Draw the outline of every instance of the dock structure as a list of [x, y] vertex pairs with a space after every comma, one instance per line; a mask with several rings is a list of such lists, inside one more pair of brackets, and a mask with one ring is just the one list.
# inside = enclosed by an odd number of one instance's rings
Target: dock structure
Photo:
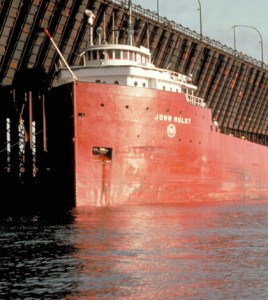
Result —
[[[27, 1], [7, 0], [0, 3], [0, 176], [9, 184], [29, 182], [30, 186], [41, 178], [45, 178], [49, 170], [46, 159], [49, 148], [47, 141], [47, 132], [45, 104], [47, 91], [54, 87], [56, 72], [61, 60], [55, 48], [43, 31], [47, 28], [69, 65], [81, 64], [81, 53], [88, 43], [88, 24], [84, 12], [89, 8], [95, 15], [95, 30], [99, 27], [104, 29], [101, 37], [104, 44], [116, 39], [121, 43], [127, 38], [126, 31], [118, 30], [128, 19], [128, 1], [120, 0], [60, 0], [35, 0]], [[211, 108], [213, 118], [222, 132], [268, 146], [268, 111], [266, 107], [268, 92], [268, 65], [222, 44], [181, 25], [133, 3], [132, 12], [132, 23], [134, 35], [133, 43], [138, 46], [145, 46], [151, 49], [153, 56], [153, 62], [156, 66], [192, 76], [193, 81], [198, 87], [197, 96], [206, 99], [206, 106]], [[93, 38], [96, 40], [100, 38], [95, 31]]]

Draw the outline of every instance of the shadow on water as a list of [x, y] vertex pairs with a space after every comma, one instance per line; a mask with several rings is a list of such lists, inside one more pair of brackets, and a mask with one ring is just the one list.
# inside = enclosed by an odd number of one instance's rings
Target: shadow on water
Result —
[[74, 201], [73, 197], [64, 192], [60, 193], [59, 191], [51, 189], [46, 189], [41, 186], [37, 185], [33, 185], [27, 186], [27, 184], [21, 185], [22, 184], [14, 185], [9, 185], [6, 189], [5, 196], [1, 198], [0, 211], [0, 216], [4, 216], [27, 215], [50, 212], [54, 210], [56, 215], [62, 211], [67, 211], [74, 207]]
[[76, 278], [76, 270], [79, 265], [79, 261], [75, 257], [76, 248], [69, 234], [73, 231], [74, 217], [70, 209], [65, 206], [53, 205], [53, 201], [48, 201], [49, 205], [42, 204], [35, 200], [24, 203], [17, 203], [16, 208], [10, 205], [0, 212], [0, 239], [1, 243], [0, 252], [0, 268], [1, 272], [0, 287], [0, 299], [64, 299], [75, 291], [78, 285]]

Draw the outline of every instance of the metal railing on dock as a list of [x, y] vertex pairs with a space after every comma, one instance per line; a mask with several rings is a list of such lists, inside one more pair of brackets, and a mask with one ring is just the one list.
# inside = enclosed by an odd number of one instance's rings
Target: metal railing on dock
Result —
[[[263, 69], [268, 70], [268, 65], [243, 53], [237, 51], [232, 48], [217, 41], [208, 37], [201, 35], [195, 31], [190, 30], [187, 26], [187, 28], [180, 24], [176, 24], [173, 20], [171, 21], [166, 18], [159, 15], [155, 12], [148, 9], [144, 9], [139, 5], [132, 4], [132, 11], [138, 14], [146, 17], [146, 18], [158, 23], [167, 28], [183, 33], [183, 34], [199, 41], [212, 47], [220, 50], [233, 56]], [[109, 0], [112, 2], [122, 7], [128, 8], [128, 0]]]

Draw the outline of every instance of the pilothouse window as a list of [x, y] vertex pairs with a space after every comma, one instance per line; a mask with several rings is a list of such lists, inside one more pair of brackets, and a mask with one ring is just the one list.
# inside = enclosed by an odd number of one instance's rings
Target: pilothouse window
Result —
[[95, 50], [93, 51], [92, 52], [93, 56], [93, 60], [97, 60], [97, 51]]
[[120, 52], [120, 50], [115, 50], [115, 59], [120, 59], [121, 50]]
[[109, 59], [113, 59], [113, 50], [107, 50], [107, 52]]
[[104, 60], [105, 58], [105, 52], [104, 51], [100, 51], [99, 55], [101, 60]]
[[126, 60], [128, 59], [128, 52], [124, 50], [122, 54], [123, 54], [123, 59]]

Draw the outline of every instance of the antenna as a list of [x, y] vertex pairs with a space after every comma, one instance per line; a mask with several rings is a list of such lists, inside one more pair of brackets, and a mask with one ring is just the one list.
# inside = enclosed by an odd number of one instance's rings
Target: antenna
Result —
[[104, 43], [106, 43], [106, 16], [105, 11], [103, 16], [104, 24], [104, 31], [103, 29], [104, 33]]
[[146, 29], [147, 43], [147, 47], [149, 50], [150, 44], [149, 35], [148, 22], [146, 25]]
[[112, 18], [112, 42], [114, 45], [114, 13], [113, 11]]
[[133, 35], [132, 20], [132, 2], [133, 1], [129, 0], [128, 7], [129, 5], [129, 20], [128, 25], [129, 23], [128, 28], [128, 41], [129, 45], [131, 45], [132, 47], [133, 41]]

